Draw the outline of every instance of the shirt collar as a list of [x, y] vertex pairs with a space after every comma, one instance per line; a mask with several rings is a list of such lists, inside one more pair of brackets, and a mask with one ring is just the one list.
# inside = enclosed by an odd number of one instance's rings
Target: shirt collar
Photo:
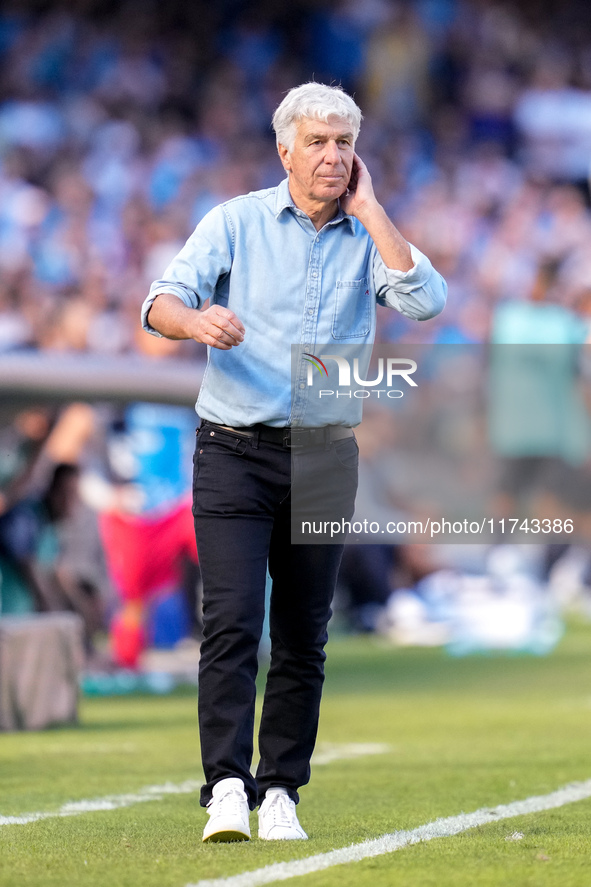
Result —
[[[277, 219], [284, 210], [289, 209], [290, 211], [301, 212], [295, 205], [289, 192], [288, 177], [279, 184], [276, 190], [275, 209], [275, 215]], [[332, 226], [344, 221], [348, 222], [352, 234], [355, 234], [355, 221], [354, 217], [347, 214], [342, 210], [339, 203], [338, 213], [327, 224]]]

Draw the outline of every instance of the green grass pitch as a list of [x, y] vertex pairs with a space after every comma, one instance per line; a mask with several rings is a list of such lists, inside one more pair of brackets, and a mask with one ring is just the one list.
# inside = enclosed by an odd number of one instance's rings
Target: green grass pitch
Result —
[[[397, 649], [371, 638], [335, 638], [330, 644], [319, 744], [382, 743], [389, 747], [385, 752], [313, 766], [312, 782], [301, 791], [300, 819], [310, 841], [203, 845], [200, 838], [206, 815], [198, 803], [198, 793], [173, 794], [123, 808], [0, 827], [0, 886], [14, 887], [178, 887], [258, 869], [272, 863], [306, 857], [449, 816], [548, 793], [568, 783], [591, 779], [591, 625], [571, 624], [555, 652], [546, 658], [520, 656], [452, 658], [440, 649]], [[57, 810], [66, 802], [135, 793], [148, 786], [200, 779], [195, 690], [185, 690], [166, 697], [134, 696], [83, 699], [79, 727], [38, 733], [0, 735], [0, 816]], [[549, 811], [497, 822], [450, 837], [406, 847], [396, 852], [291, 879], [293, 887], [488, 887], [500, 885], [519, 887], [589, 887], [591, 883], [591, 799]], [[256, 816], [250, 822], [256, 836]]]

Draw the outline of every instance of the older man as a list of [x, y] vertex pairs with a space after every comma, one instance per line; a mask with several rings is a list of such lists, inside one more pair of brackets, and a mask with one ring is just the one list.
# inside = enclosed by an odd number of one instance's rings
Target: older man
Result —
[[[310, 427], [307, 385], [292, 383], [291, 345], [311, 353], [317, 344], [373, 344], [377, 301], [419, 321], [435, 316], [445, 304], [446, 285], [425, 256], [405, 241], [376, 199], [367, 167], [354, 151], [362, 114], [352, 99], [339, 88], [310, 83], [290, 90], [273, 117], [279, 155], [288, 177], [277, 187], [234, 198], [210, 211], [159, 280], [153, 284], [143, 310], [145, 329], [159, 336], [195, 340], [209, 345], [208, 363], [196, 407], [201, 418], [194, 463], [194, 519], [203, 580], [203, 641], [200, 666], [199, 723], [205, 779], [200, 802], [210, 813], [203, 841], [247, 840], [250, 836], [249, 811], [259, 805], [260, 839], [306, 839], [296, 814], [299, 787], [308, 783], [318, 721], [330, 607], [342, 552], [342, 545], [291, 545], [290, 529], [291, 454], [295, 453], [305, 477], [333, 476], [340, 514], [352, 516], [356, 486], [357, 450], [350, 407]], [[270, 610], [271, 662], [267, 677], [259, 735], [260, 759], [255, 777], [251, 773], [258, 646], [263, 624], [267, 567], [272, 579]]]

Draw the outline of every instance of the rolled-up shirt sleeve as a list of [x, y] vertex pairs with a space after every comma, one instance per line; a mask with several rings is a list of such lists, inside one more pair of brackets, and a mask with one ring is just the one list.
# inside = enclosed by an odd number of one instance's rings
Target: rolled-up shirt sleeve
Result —
[[223, 208], [218, 206], [205, 216], [181, 250], [164, 271], [162, 278], [153, 282], [140, 310], [143, 329], [155, 336], [162, 337], [149, 323], [148, 316], [151, 306], [158, 295], [168, 293], [175, 295], [188, 307], [198, 309], [208, 299], [213, 299], [218, 282], [231, 268], [233, 251], [232, 232], [228, 224]]
[[445, 306], [447, 295], [447, 285], [443, 277], [435, 270], [430, 261], [421, 251], [411, 244], [411, 255], [414, 265], [409, 271], [404, 271], [387, 268], [376, 249], [373, 258], [373, 270], [376, 295], [378, 302], [384, 306], [393, 308], [412, 320], [427, 320], [439, 314]]

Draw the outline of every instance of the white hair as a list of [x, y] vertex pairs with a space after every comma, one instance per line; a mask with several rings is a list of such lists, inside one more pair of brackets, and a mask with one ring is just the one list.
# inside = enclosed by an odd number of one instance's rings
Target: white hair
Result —
[[352, 98], [339, 87], [310, 82], [291, 89], [277, 108], [272, 119], [272, 125], [276, 135], [277, 145], [282, 144], [291, 152], [294, 148], [296, 132], [299, 123], [305, 118], [321, 120], [328, 123], [330, 117], [338, 117], [346, 120], [351, 127], [354, 139], [357, 140], [362, 118], [361, 111]]

